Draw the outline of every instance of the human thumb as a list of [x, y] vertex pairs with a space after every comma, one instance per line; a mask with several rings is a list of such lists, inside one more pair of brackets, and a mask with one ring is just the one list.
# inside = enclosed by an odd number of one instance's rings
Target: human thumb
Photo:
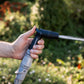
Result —
[[27, 38], [31, 36], [35, 33], [36, 26], [35, 25], [32, 29], [25, 33], [24, 32], [24, 37]]

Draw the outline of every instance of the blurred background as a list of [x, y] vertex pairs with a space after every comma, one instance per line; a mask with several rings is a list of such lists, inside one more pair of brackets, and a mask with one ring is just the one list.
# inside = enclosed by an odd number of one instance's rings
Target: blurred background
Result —
[[[84, 0], [19, 0], [8, 0], [10, 1], [4, 0], [0, 0], [0, 40], [9, 42], [13, 42], [19, 35], [29, 30], [30, 29], [35, 25], [39, 28], [41, 28], [57, 32], [62, 35], [68, 35], [76, 37], [80, 37], [84, 38]], [[23, 83], [24, 84], [84, 84], [84, 42], [79, 41], [75, 41], [59, 39], [56, 40], [44, 39], [45, 41], [45, 47], [42, 54], [39, 57], [39, 59], [35, 60], [34, 61], [31, 68], [28, 73]], [[15, 72], [19, 66], [19, 65], [21, 61], [19, 60], [3, 58], [0, 58], [0, 84], [13, 84], [15, 77]]]

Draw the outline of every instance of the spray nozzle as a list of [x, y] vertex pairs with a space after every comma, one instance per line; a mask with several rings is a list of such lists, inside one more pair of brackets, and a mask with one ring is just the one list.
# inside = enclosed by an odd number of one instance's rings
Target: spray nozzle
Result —
[[58, 38], [59, 34], [56, 32], [48, 31], [50, 30], [38, 29], [36, 27], [36, 30], [37, 34], [41, 35], [43, 37], [47, 38], [51, 38], [55, 39]]
[[59, 33], [47, 30], [42, 29], [38, 29], [36, 28], [37, 35], [41, 36], [42, 37], [53, 39], [61, 38], [62, 39], [66, 39], [73, 40], [84, 41], [84, 38], [79, 38], [70, 36], [60, 35], [59, 34]]

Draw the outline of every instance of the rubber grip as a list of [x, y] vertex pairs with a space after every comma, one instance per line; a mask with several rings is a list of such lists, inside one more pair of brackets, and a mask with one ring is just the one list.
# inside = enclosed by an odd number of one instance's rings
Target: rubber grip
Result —
[[42, 29], [38, 30], [40, 29], [36, 29], [37, 33], [40, 33], [38, 34], [45, 38], [47, 38], [50, 39], [48, 38], [53, 39], [57, 39], [59, 37], [59, 33], [47, 30]]

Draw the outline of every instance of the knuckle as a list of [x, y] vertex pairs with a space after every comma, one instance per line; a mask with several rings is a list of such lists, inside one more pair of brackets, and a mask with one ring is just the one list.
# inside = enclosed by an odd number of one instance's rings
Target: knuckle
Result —
[[30, 53], [33, 53], [33, 50], [31, 48]]
[[40, 49], [40, 45], [36, 45], [35, 48], [36, 49]]
[[43, 45], [40, 45], [36, 48], [41, 49], [45, 48], [44, 47]]
[[35, 49], [39, 49], [39, 46], [37, 45], [36, 44]]
[[20, 38], [24, 38], [24, 34], [22, 34], [21, 33]]

